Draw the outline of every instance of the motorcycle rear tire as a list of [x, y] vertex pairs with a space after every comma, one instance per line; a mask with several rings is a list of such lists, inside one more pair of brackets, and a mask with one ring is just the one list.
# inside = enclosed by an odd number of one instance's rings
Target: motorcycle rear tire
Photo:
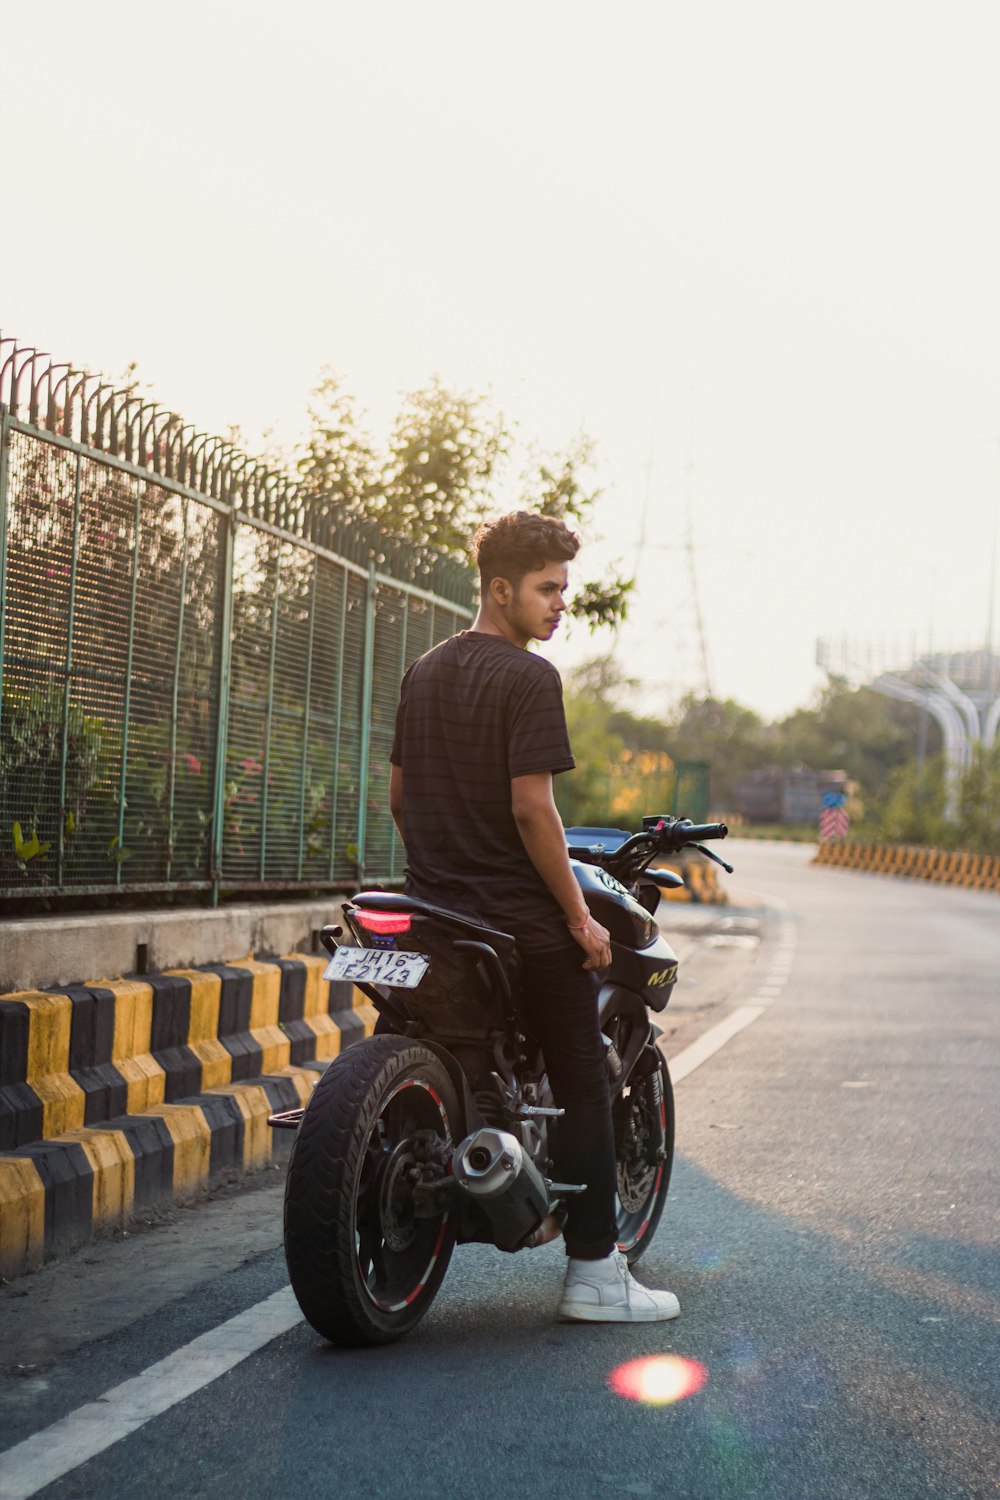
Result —
[[[675, 1121], [673, 1091], [666, 1060], [660, 1056], [658, 1068], [647, 1077], [633, 1084], [628, 1097], [615, 1099], [613, 1106], [617, 1157], [617, 1194], [618, 1246], [631, 1265], [637, 1262], [651, 1243], [663, 1212], [669, 1187], [674, 1153]], [[638, 1148], [626, 1149], [626, 1139], [629, 1123], [642, 1140]]]
[[285, 1255], [292, 1288], [306, 1319], [322, 1337], [344, 1348], [388, 1344], [410, 1331], [427, 1312], [441, 1284], [454, 1247], [455, 1231], [448, 1212], [433, 1218], [414, 1217], [409, 1173], [414, 1161], [409, 1144], [417, 1133], [429, 1131], [453, 1141], [460, 1117], [456, 1091], [442, 1063], [429, 1049], [407, 1039], [383, 1034], [352, 1046], [329, 1065], [311, 1096], [294, 1143], [286, 1183], [284, 1222]]

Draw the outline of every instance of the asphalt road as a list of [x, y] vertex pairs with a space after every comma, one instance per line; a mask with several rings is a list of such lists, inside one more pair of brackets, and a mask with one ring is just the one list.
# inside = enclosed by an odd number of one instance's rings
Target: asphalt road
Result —
[[[480, 1246], [458, 1251], [433, 1311], [409, 1339], [381, 1351], [339, 1353], [275, 1306], [288, 1328], [252, 1352], [243, 1322], [188, 1347], [286, 1286], [278, 1235], [281, 1184], [220, 1200], [13, 1284], [0, 1305], [3, 1386], [0, 1497], [31, 1493], [62, 1497], [352, 1497], [668, 1496], [675, 1500], [955, 1500], [1000, 1495], [1000, 1270], [996, 1158], [1000, 981], [1000, 897], [809, 866], [805, 847], [729, 842], [739, 888], [756, 892], [766, 910], [668, 910], [683, 965], [665, 1046], [677, 1064], [678, 1160], [666, 1215], [641, 1277], [677, 1291], [683, 1310], [677, 1323], [630, 1328], [562, 1325], [553, 1320], [563, 1265], [559, 1246], [510, 1257]], [[624, 1361], [671, 1355], [699, 1389], [659, 1406], [616, 1395], [607, 1379]], [[25, 1488], [18, 1442], [44, 1430], [38, 1454], [81, 1455], [81, 1434], [114, 1419], [133, 1431], [42, 1489]], [[183, 1348], [164, 1376], [174, 1404], [149, 1418], [149, 1376], [107, 1401], [107, 1393]], [[185, 1395], [210, 1370], [205, 1350], [228, 1337], [230, 1369]], [[48, 1427], [91, 1403], [68, 1428]]]

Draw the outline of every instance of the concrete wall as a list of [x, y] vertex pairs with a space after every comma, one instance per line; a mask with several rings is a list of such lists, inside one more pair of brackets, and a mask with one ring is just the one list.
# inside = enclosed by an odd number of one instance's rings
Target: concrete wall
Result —
[[209, 909], [170, 909], [123, 913], [103, 912], [81, 915], [50, 915], [0, 921], [0, 993], [28, 989], [42, 989], [85, 980], [93, 981], [236, 960], [254, 953], [316, 952], [314, 937], [324, 925], [339, 922], [342, 896], [332, 894], [316, 900], [266, 904], [248, 903]]

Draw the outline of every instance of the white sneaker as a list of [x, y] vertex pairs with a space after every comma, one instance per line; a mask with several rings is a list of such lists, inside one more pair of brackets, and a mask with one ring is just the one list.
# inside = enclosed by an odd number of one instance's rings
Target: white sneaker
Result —
[[670, 1291], [651, 1291], [639, 1285], [631, 1275], [625, 1255], [616, 1250], [603, 1260], [569, 1259], [558, 1315], [563, 1319], [600, 1322], [658, 1322], [676, 1318], [680, 1311], [678, 1299]]

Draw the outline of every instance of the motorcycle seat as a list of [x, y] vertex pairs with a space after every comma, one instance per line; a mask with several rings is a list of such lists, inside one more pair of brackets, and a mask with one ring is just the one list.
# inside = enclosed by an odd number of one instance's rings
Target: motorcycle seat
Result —
[[351, 897], [351, 904], [375, 911], [417, 914], [437, 919], [468, 930], [469, 936], [498, 948], [499, 953], [506, 957], [515, 948], [515, 940], [512, 935], [490, 927], [481, 920], [465, 913], [458, 913], [404, 893], [379, 891], [365, 891]]

